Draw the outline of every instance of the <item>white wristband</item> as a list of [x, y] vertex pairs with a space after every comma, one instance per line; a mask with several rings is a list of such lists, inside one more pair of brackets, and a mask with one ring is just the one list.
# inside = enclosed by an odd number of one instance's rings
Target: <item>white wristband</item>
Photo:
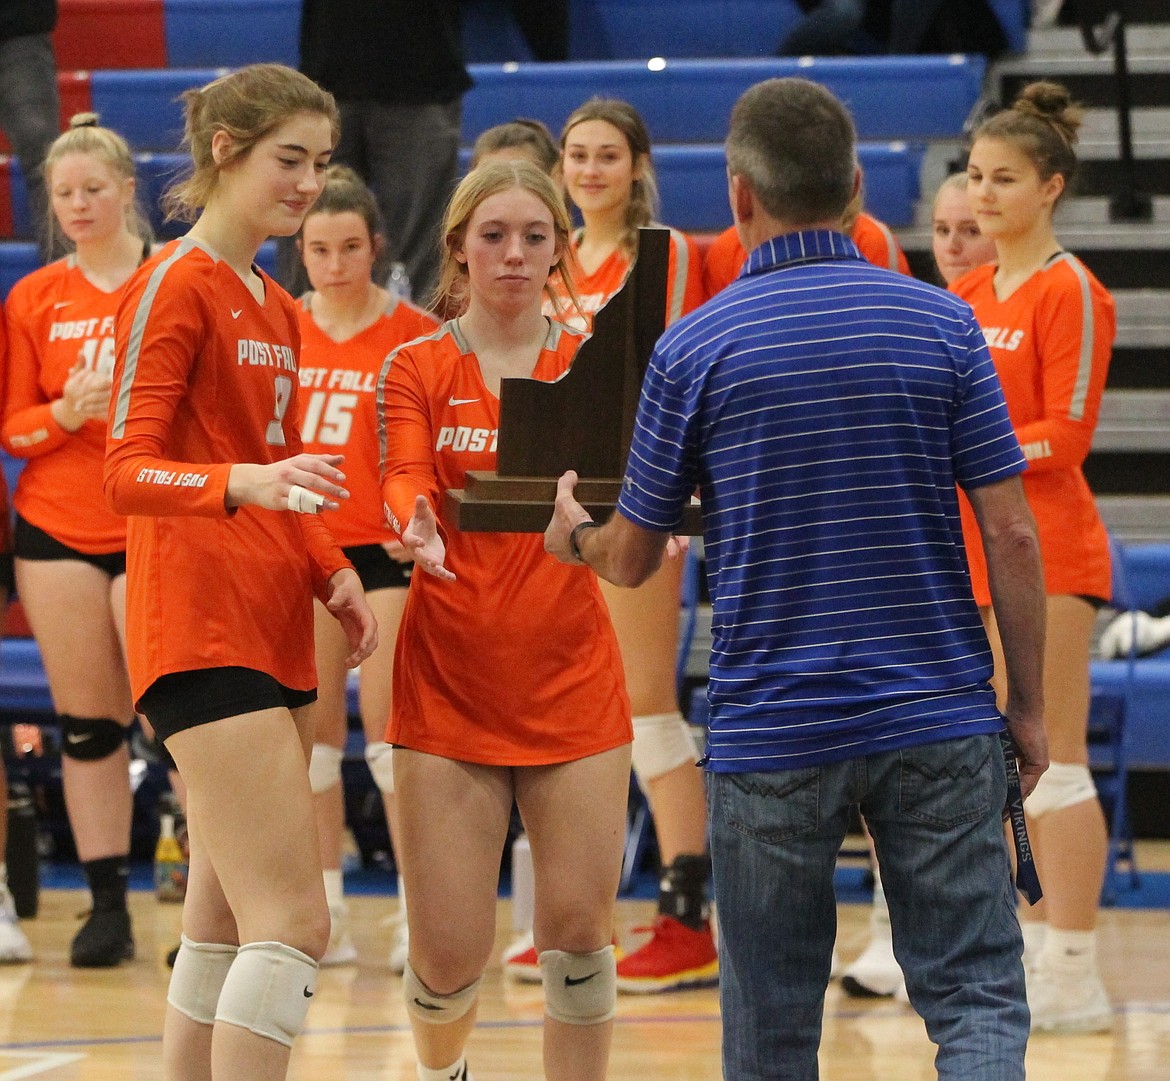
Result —
[[303, 513], [316, 513], [320, 511], [325, 501], [324, 496], [298, 485], [292, 485], [288, 493], [287, 498], [288, 509], [294, 512]]

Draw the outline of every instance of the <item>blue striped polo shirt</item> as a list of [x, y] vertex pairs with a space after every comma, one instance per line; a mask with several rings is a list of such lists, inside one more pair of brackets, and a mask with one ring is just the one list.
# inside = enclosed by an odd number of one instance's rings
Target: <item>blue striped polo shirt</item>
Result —
[[706, 559], [713, 604], [709, 769], [726, 772], [796, 768], [1003, 729], [989, 681], [993, 664], [968, 577], [956, 493], [1021, 473], [1024, 462], [980, 328], [967, 304], [943, 290], [866, 263], [850, 240], [832, 231], [805, 231], [774, 238], [753, 252], [741, 276], [719, 295], [668, 329], [655, 348], [643, 389], [618, 511], [631, 521], [653, 531], [671, 531], [697, 485], [702, 500]]

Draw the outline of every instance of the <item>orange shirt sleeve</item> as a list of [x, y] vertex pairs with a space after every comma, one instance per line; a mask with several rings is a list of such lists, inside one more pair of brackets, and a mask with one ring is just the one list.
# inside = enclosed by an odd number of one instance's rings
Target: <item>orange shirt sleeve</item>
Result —
[[109, 417], [104, 486], [108, 502], [118, 514], [150, 516], [187, 515], [222, 517], [230, 513], [224, 501], [231, 463], [194, 463], [169, 460], [164, 453], [178, 405], [187, 395], [193, 367], [215, 322], [215, 313], [205, 310], [198, 293], [166, 279], [166, 263], [144, 267], [125, 294], [116, 321], [116, 355]]
[[73, 434], [62, 428], [53, 417], [50, 410], [51, 403], [44, 395], [38, 380], [40, 368], [37, 349], [27, 319], [25, 308], [25, 293], [19, 282], [10, 293], [6, 307], [9, 339], [9, 351], [2, 426], [0, 435], [4, 448], [12, 455], [29, 459], [51, 453], [69, 441]]
[[708, 299], [722, 290], [735, 279], [746, 260], [747, 254], [740, 243], [735, 227], [730, 227], [718, 236], [708, 248], [703, 272], [705, 295]]
[[865, 259], [873, 265], [900, 272], [907, 275], [911, 273], [908, 260], [889, 227], [874, 217], [863, 212], [858, 217], [853, 229], [852, 238]]
[[412, 516], [416, 497], [424, 494], [438, 515], [439, 486], [434, 455], [434, 442], [428, 393], [413, 351], [405, 348], [387, 357], [380, 379], [380, 408], [379, 427], [382, 449], [382, 491], [390, 527], [400, 536]]
[[668, 326], [703, 303], [706, 298], [702, 276], [702, 261], [697, 244], [691, 237], [675, 229], [671, 229], [668, 271], [667, 304], [666, 322]]
[[1033, 334], [1040, 365], [1041, 418], [1021, 426], [1016, 433], [1027, 460], [1027, 471], [1034, 473], [1080, 466], [1088, 456], [1106, 382], [1115, 330], [1115, 314], [1112, 299], [1079, 268], [1079, 273], [1070, 266], [1052, 279], [1052, 285], [1045, 289], [1037, 305]]

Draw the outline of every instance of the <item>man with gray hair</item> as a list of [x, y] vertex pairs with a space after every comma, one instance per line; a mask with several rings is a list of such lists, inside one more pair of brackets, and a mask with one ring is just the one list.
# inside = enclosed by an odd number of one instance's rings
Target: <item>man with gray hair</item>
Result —
[[[714, 611], [710, 673], [709, 802], [716, 897], [720, 908], [724, 1074], [735, 1081], [816, 1078], [823, 1003], [836, 927], [833, 872], [853, 806], [861, 809], [872, 833], [890, 907], [894, 944], [910, 997], [937, 1046], [937, 1074], [948, 1081], [1022, 1081], [1029, 1021], [1011, 871], [1000, 822], [1006, 807], [1020, 805], [1048, 764], [1042, 712], [1043, 585], [1035, 529], [1018, 476], [1025, 466], [981, 332], [968, 306], [944, 291], [865, 262], [837, 225], [858, 183], [852, 120], [831, 93], [809, 81], [782, 78], [752, 86], [734, 106], [727, 148], [730, 205], [749, 260], [736, 282], [663, 334], [650, 361], [617, 513], [600, 528], [573, 497], [574, 473], [563, 476], [545, 547], [560, 559], [587, 563], [609, 581], [632, 587], [653, 573], [696, 485], [703, 504], [705, 550]], [[997, 709], [988, 641], [970, 592], [955, 485], [965, 490], [980, 523], [1010, 690], [1002, 715]], [[1020, 834], [1021, 880], [1031, 868], [1025, 834]]]

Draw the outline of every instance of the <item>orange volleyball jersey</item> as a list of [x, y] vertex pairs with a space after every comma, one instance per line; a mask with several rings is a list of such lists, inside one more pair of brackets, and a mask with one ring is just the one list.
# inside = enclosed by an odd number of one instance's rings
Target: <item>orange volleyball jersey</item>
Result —
[[245, 506], [229, 511], [224, 503], [229, 473], [234, 463], [268, 464], [301, 452], [297, 416], [299, 335], [294, 301], [263, 273], [265, 300], [259, 304], [236, 273], [196, 240], [184, 239], [170, 243], [134, 275], [118, 315], [116, 360], [105, 473], [106, 492], [116, 510], [129, 516], [127, 624], [129, 667], [135, 701], [163, 674], [208, 667], [243, 666], [266, 672], [290, 688], [306, 690], [315, 686], [312, 596], [324, 597], [328, 577], [348, 564], [320, 516]]
[[[382, 488], [390, 523], [399, 531], [411, 518], [416, 496], [423, 493], [438, 512], [446, 543], [446, 565], [458, 578], [450, 583], [420, 571], [413, 575], [397, 644], [392, 712], [387, 741], [453, 759], [496, 765], [534, 765], [573, 760], [627, 743], [632, 739], [630, 709], [618, 647], [595, 575], [588, 568], [563, 565], [544, 552], [540, 534], [463, 533], [443, 517], [442, 492], [463, 487], [466, 470], [494, 470], [500, 403], [484, 384], [478, 362], [454, 320], [434, 335], [406, 345], [387, 360], [380, 391], [385, 451]], [[583, 336], [554, 320], [532, 376], [550, 382], [567, 370]]]
[[[11, 553], [12, 544], [9, 494], [5, 472], [0, 468], [0, 553]], [[7, 332], [3, 305], [0, 305], [0, 401], [3, 396], [3, 388], [7, 380]]]
[[298, 423], [306, 452], [345, 455], [342, 467], [350, 495], [337, 511], [329, 513], [327, 522], [337, 542], [343, 546], [374, 544], [395, 539], [385, 520], [380, 487], [380, 471], [375, 394], [378, 376], [386, 356], [402, 344], [435, 331], [440, 324], [435, 317], [408, 302], [393, 297], [389, 308], [376, 322], [342, 343], [334, 340], [321, 329], [311, 314], [311, 293], [297, 304], [301, 338], [299, 369]]
[[[869, 263], [910, 275], [909, 262], [889, 227], [872, 216], [862, 212], [858, 217], [851, 237], [864, 257]], [[704, 265], [704, 283], [705, 295], [708, 299], [721, 291], [737, 277], [747, 258], [734, 225], [719, 235], [708, 248]]]
[[[1107, 536], [1081, 468], [1090, 448], [1104, 390], [1116, 327], [1114, 303], [1108, 292], [1076, 257], [1061, 252], [1023, 283], [1007, 300], [999, 301], [994, 288], [995, 265], [976, 267], [951, 285], [953, 291], [971, 304], [986, 338], [1004, 392], [1011, 421], [1028, 463], [1021, 481], [1037, 523], [1048, 595], [1076, 594], [1110, 598], [1110, 565]], [[976, 601], [983, 606], [990, 603], [985, 560], [973, 513], [964, 500], [963, 524]]]
[[[701, 260], [696, 243], [688, 236], [672, 228], [670, 232], [667, 284], [666, 326], [700, 305], [704, 300]], [[623, 285], [631, 267], [631, 261], [624, 251], [617, 249], [591, 274], [580, 273], [574, 282], [582, 312], [591, 318]], [[572, 305], [567, 293], [558, 291], [563, 311], [556, 311], [546, 302], [545, 313], [580, 329], [590, 329]], [[580, 241], [579, 231], [574, 237], [574, 247]]]
[[102, 493], [102, 466], [106, 438], [105, 421], [89, 419], [74, 433], [67, 432], [51, 417], [50, 404], [61, 397], [69, 372], [80, 359], [89, 368], [109, 374], [114, 364], [115, 317], [126, 287], [107, 293], [90, 282], [71, 255], [34, 272], [15, 284], [7, 300], [9, 353], [2, 436], [4, 447], [10, 454], [27, 459], [12, 501], [21, 516], [70, 547], [91, 554], [118, 552], [126, 547], [126, 521], [112, 511]]

